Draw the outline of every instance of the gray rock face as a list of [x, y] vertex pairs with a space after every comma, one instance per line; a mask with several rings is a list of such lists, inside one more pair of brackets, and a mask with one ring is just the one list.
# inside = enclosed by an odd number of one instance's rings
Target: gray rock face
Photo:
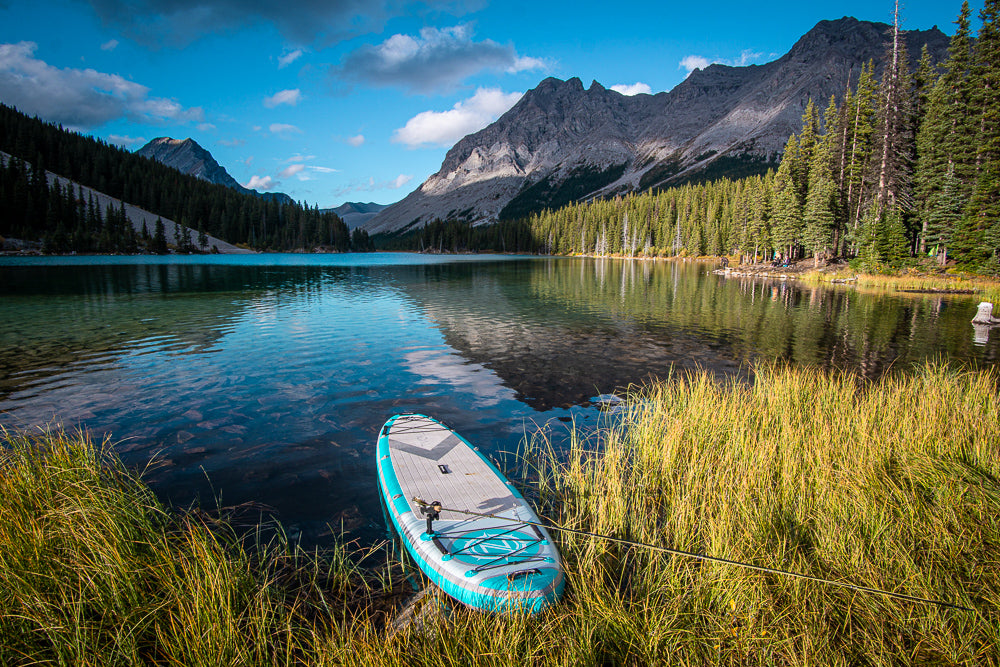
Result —
[[[877, 75], [881, 73], [880, 61], [891, 41], [891, 26], [848, 18], [821, 22], [800, 39], [785, 56], [761, 66], [733, 67], [716, 64], [694, 72], [669, 92], [626, 97], [595, 82], [585, 89], [579, 79], [545, 79], [493, 124], [460, 140], [447, 154], [439, 171], [403, 200], [387, 208], [363, 225], [372, 234], [422, 226], [435, 219], [462, 219], [477, 225], [587, 198], [672, 185], [710, 169], [715, 176], [761, 171], [775, 164], [790, 134], [801, 131], [801, 115], [810, 97], [822, 112], [832, 95], [841, 100], [849, 81], [855, 86], [863, 63], [874, 59]], [[912, 67], [925, 43], [937, 62], [946, 59], [948, 38], [936, 28], [904, 33]]]
[[137, 155], [153, 159], [187, 174], [209, 182], [248, 192], [215, 160], [211, 154], [191, 138], [180, 140], [167, 137], [160, 137], [152, 140], [136, 152]]
[[361, 226], [387, 207], [373, 202], [366, 203], [354, 202], [347, 202], [339, 206], [331, 209], [324, 209], [324, 212], [329, 211], [334, 213], [341, 218], [350, 230], [354, 229]]
[[164, 137], [154, 139], [135, 152], [138, 155], [152, 159], [174, 168], [184, 173], [212, 183], [232, 188], [246, 194], [253, 194], [269, 200], [276, 199], [282, 202], [292, 202], [291, 198], [283, 193], [262, 193], [245, 188], [236, 181], [214, 158], [211, 153], [189, 138], [182, 140]]

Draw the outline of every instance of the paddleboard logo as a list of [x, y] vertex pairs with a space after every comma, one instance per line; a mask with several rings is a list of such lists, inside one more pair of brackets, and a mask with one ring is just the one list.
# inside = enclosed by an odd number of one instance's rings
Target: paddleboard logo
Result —
[[540, 541], [536, 538], [517, 533], [501, 537], [494, 536], [485, 530], [476, 535], [463, 536], [451, 539], [451, 553], [471, 562], [481, 560], [490, 561], [506, 557], [508, 562], [516, 562], [537, 556], [539, 549]]

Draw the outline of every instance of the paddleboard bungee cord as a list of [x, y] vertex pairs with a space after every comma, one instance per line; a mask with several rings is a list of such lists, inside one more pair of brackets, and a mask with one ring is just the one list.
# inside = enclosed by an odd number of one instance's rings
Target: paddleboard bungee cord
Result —
[[[797, 578], [823, 584], [845, 588], [859, 592], [886, 596], [906, 601], [937, 606], [970, 612], [975, 610], [955, 603], [916, 596], [840, 581], [832, 580], [805, 574], [757, 565], [739, 561], [631, 540], [561, 526], [550, 523], [534, 522], [521, 520], [516, 523], [605, 540], [622, 544], [705, 561], [731, 565], [766, 573]], [[478, 513], [473, 511], [442, 507], [440, 503], [429, 503], [418, 497], [411, 499], [421, 507], [428, 506], [435, 514], [444, 511], [473, 516], [488, 518], [503, 518], [487, 513]], [[430, 526], [430, 518], [428, 514], [428, 526]]]

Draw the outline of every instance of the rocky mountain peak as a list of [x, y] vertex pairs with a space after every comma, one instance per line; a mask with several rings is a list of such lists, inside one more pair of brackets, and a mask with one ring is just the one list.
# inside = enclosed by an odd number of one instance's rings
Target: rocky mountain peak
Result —
[[[716, 64], [694, 71], [670, 92], [626, 97], [594, 81], [586, 90], [578, 77], [562, 80], [551, 77], [540, 82], [494, 123], [456, 143], [448, 152], [440, 169], [405, 199], [385, 209], [364, 225], [370, 232], [389, 232], [423, 225], [435, 219], [460, 219], [476, 224], [525, 215], [545, 207], [558, 207], [576, 200], [668, 186], [696, 178], [746, 175], [773, 167], [790, 133], [801, 131], [801, 116], [809, 98], [824, 106], [832, 95], [841, 98], [849, 80], [854, 85], [863, 62], [880, 62], [891, 39], [891, 26], [845, 18], [820, 22], [799, 39], [786, 54], [767, 64], [738, 67]], [[936, 29], [903, 33], [913, 63], [925, 42], [935, 60], [947, 58], [948, 37]]]
[[186, 174], [191, 175], [206, 181], [246, 191], [214, 158], [211, 154], [191, 138], [180, 140], [169, 137], [158, 137], [139, 149], [136, 154], [150, 158], [173, 167]]
[[157, 137], [135, 152], [138, 155], [152, 159], [174, 168], [185, 174], [194, 176], [208, 182], [232, 188], [244, 193], [253, 194], [269, 199], [276, 199], [282, 202], [291, 202], [292, 198], [283, 193], [262, 193], [242, 187], [215, 159], [211, 153], [191, 138], [179, 139], [168, 137]]

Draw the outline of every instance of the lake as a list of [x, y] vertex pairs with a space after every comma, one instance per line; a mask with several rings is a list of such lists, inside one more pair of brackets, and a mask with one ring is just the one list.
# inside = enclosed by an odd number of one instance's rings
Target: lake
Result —
[[290, 532], [307, 544], [325, 544], [342, 529], [365, 542], [382, 534], [373, 457], [378, 429], [392, 413], [418, 411], [438, 417], [498, 459], [516, 451], [525, 433], [548, 427], [559, 444], [571, 423], [593, 430], [602, 417], [595, 397], [698, 368], [722, 377], [751, 378], [750, 362], [777, 358], [794, 364], [856, 370], [868, 378], [904, 371], [926, 358], [945, 358], [979, 366], [995, 366], [1000, 358], [1000, 329], [977, 338], [970, 323], [979, 299], [958, 295], [883, 294], [718, 276], [702, 263], [498, 256], [440, 256], [382, 253], [353, 255], [259, 255], [175, 257], [0, 257], [0, 424], [10, 427], [57, 425], [88, 429], [98, 440], [107, 434], [126, 465], [147, 469], [143, 477], [160, 497], [176, 505], [258, 503], [274, 508]]

